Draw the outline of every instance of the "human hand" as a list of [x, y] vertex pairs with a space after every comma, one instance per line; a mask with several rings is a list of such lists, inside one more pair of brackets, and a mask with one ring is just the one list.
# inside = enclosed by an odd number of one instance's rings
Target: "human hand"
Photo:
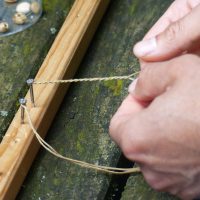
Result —
[[[126, 98], [117, 112], [111, 121], [110, 128], [110, 134], [113, 139], [120, 147], [127, 158], [138, 163], [147, 182], [156, 190], [165, 191], [178, 196], [183, 199], [192, 199], [200, 195], [200, 77], [200, 60], [197, 56], [191, 55], [184, 55], [166, 62], [154, 63], [149, 63], [147, 67], [142, 70], [134, 91]], [[151, 101], [147, 108], [139, 102]]]
[[166, 12], [158, 21], [147, 34], [142, 42], [137, 43], [134, 48], [134, 54], [143, 61], [151, 61], [151, 62], [167, 60], [182, 54], [186, 52], [200, 54], [200, 30], [199, 23], [198, 19], [200, 19], [200, 0], [175, 0], [168, 10]]

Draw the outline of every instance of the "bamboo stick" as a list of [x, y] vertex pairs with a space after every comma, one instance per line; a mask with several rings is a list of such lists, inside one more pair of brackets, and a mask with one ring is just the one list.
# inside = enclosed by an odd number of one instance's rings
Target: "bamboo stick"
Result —
[[[40, 80], [58, 80], [72, 78], [76, 71], [85, 53], [95, 31], [104, 13], [109, 2], [109, 0], [76, 0], [58, 35], [40, 69], [35, 79]], [[40, 145], [36, 140], [27, 122], [26, 117], [24, 125], [20, 123], [20, 110], [18, 110], [0, 145], [0, 200], [11, 200], [15, 198], [26, 175], [39, 149]], [[34, 85], [34, 91], [36, 107], [33, 107], [30, 102], [30, 97], [29, 93], [25, 96], [28, 101], [27, 106], [30, 112], [34, 125], [43, 138], [45, 136], [50, 125], [69, 86], [69, 85], [56, 85]]]

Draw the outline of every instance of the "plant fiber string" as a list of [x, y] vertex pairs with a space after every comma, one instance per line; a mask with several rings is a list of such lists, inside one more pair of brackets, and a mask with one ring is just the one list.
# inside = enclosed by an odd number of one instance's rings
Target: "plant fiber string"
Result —
[[51, 84], [68, 83], [84, 82], [88, 82], [103, 81], [120, 80], [125, 80], [130, 79], [128, 80], [133, 80], [134, 77], [140, 73], [138, 72], [136, 72], [129, 75], [125, 76], [121, 76], [105, 77], [89, 78], [76, 79], [60, 80], [43, 81], [34, 80], [33, 83], [34, 84], [40, 84], [38, 85], [45, 84]]
[[[44, 149], [45, 149], [50, 153], [56, 157], [61, 159], [72, 163], [88, 169], [92, 169], [98, 171], [110, 174], [122, 175], [124, 174], [137, 173], [141, 172], [140, 168], [137, 167], [133, 168], [120, 168], [110, 167], [99, 165], [92, 164], [82, 161], [74, 159], [64, 156], [59, 153], [50, 145], [42, 138], [35, 128], [31, 119], [31, 118], [30, 114], [26, 105], [22, 105], [20, 106], [24, 109], [30, 128], [32, 129], [33, 133], [38, 141]], [[135, 72], [135, 73], [125, 76], [102, 77], [98, 78], [93, 78], [73, 79], [65, 80], [45, 81], [38, 81], [34, 80], [32, 84], [55, 84], [64, 83], [83, 82], [88, 82], [101, 81], [120, 80], [128, 80], [126, 79], [133, 80], [139, 72]]]
[[103, 172], [111, 174], [116, 174], [120, 175], [134, 173], [139, 173], [141, 169], [137, 168], [121, 168], [109, 167], [105, 166], [97, 165], [92, 164], [78, 160], [67, 157], [64, 156], [59, 153], [50, 145], [42, 139], [42, 138], [36, 130], [33, 125], [30, 115], [26, 106], [22, 105], [20, 105], [24, 108], [28, 121], [29, 125], [37, 139], [40, 144], [49, 152], [53, 155], [59, 158], [70, 162], [86, 168], [92, 169]]

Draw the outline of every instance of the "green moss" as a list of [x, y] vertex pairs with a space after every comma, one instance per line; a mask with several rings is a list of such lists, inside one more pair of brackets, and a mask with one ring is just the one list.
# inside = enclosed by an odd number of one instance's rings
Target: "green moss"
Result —
[[77, 152], [79, 153], [83, 153], [84, 149], [81, 144], [79, 140], [78, 139], [76, 146]]
[[[51, 12], [55, 10], [57, 9], [55, 8], [62, 7], [62, 3], [64, 7], [66, 4], [66, 2], [64, 1], [56, 0], [52, 0], [50, 1], [43, 1], [43, 10], [46, 12]], [[73, 1], [74, 0], [69, 0], [67, 1], [68, 5], [71, 5]]]
[[80, 132], [78, 136], [77, 143], [76, 144], [76, 148], [78, 153], [83, 153], [84, 151], [84, 147], [83, 143], [86, 142], [84, 134], [84, 132]]
[[56, 187], [57, 186], [60, 184], [60, 179], [59, 178], [55, 178], [53, 181], [53, 183]]
[[140, 2], [140, 0], [135, 0], [134, 3], [133, 3], [129, 6], [129, 10], [130, 14], [131, 14], [135, 13], [136, 9], [137, 9]]
[[85, 139], [84, 132], [80, 132], [78, 136], [78, 140], [80, 141], [84, 141]]
[[32, 45], [29, 44], [31, 43], [24, 43], [23, 48], [23, 52], [24, 56], [30, 55]]
[[97, 96], [99, 94], [100, 90], [99, 86], [96, 86], [93, 91], [94, 96]]
[[114, 96], [119, 96], [120, 95], [123, 88], [123, 81], [122, 80], [118, 80], [116, 81], [106, 81], [104, 84], [104, 86], [108, 88], [108, 89], [112, 91]]
[[55, 9], [56, 5], [57, 7], [58, 0], [53, 0], [49, 1], [44, 1], [43, 4], [43, 10], [47, 12], [50, 12]]

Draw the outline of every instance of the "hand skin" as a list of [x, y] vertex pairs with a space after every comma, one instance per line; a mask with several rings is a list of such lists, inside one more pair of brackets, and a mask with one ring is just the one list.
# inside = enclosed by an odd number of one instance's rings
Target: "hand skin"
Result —
[[142, 61], [149, 62], [162, 61], [167, 60], [185, 53], [186, 52], [200, 54], [200, 28], [199, 24], [200, 12], [200, 0], [175, 0], [166, 12], [151, 29], [144, 38], [142, 42], [137, 43], [134, 47], [134, 54]]
[[[191, 55], [180, 56], [189, 52], [200, 56], [200, 31], [198, 19], [200, 18], [200, 0], [176, 0], [147, 34], [142, 41], [135, 45], [134, 50], [135, 55], [140, 59], [142, 71], [140, 74], [138, 82], [133, 83], [129, 90], [131, 94], [123, 102], [111, 121], [110, 128], [110, 134], [113, 139], [121, 148], [127, 158], [138, 163], [146, 180], [154, 189], [171, 193], [187, 200], [200, 196], [200, 103], [200, 60], [197, 56]], [[147, 63], [152, 62], [161, 62], [159, 63]]]
[[[110, 128], [110, 134], [112, 138], [119, 146], [127, 158], [138, 163], [146, 180], [152, 188], [160, 191], [164, 191], [176, 195], [181, 198], [187, 200], [200, 196], [200, 66], [200, 58], [193, 55], [183, 55], [168, 61], [157, 63], [150, 63], [141, 72], [133, 94], [128, 96], [123, 102], [111, 121]], [[147, 106], [141, 103], [147, 101], [151, 103]]]

